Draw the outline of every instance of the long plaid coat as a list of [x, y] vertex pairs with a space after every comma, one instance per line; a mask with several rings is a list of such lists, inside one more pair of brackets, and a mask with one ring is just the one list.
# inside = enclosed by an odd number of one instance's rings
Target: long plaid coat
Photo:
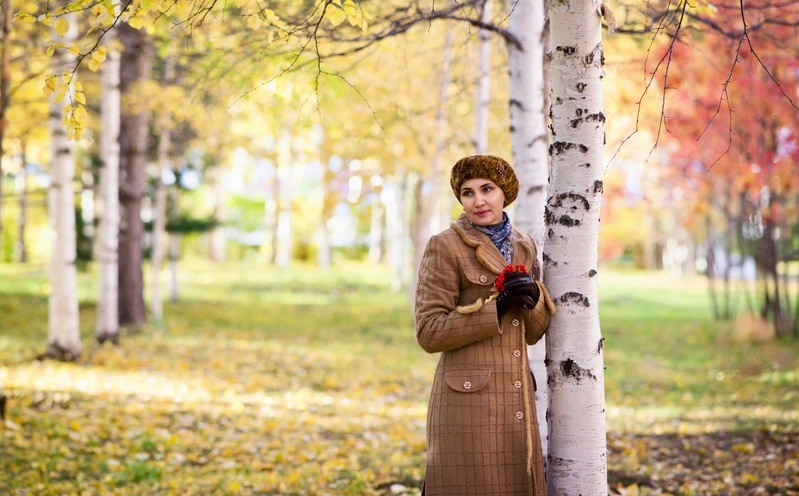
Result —
[[[416, 335], [421, 348], [430, 353], [442, 352], [431, 390], [427, 421], [427, 457], [424, 494], [454, 496], [466, 495], [541, 496], [545, 494], [544, 467], [534, 399], [535, 381], [529, 366], [526, 345], [535, 343], [541, 338], [555, 309], [546, 289], [540, 281], [541, 296], [534, 309], [511, 309], [498, 321], [495, 301], [486, 302], [496, 278], [507, 263], [487, 235], [477, 231], [462, 214], [450, 228], [429, 240], [421, 263], [415, 305]], [[537, 281], [540, 277], [540, 268], [536, 259], [536, 247], [532, 237], [514, 228], [512, 232], [513, 264], [524, 264]]]

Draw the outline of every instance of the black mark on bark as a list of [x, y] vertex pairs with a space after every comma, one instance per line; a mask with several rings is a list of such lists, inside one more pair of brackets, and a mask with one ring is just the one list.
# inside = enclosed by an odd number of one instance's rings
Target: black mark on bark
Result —
[[551, 145], [549, 150], [550, 154], [560, 155], [570, 150], [577, 150], [583, 153], [587, 153], [588, 149], [585, 145], [567, 142], [558, 141], [560, 142], [555, 142]]
[[570, 217], [567, 215], [561, 215], [557, 222], [560, 224], [568, 227], [572, 227], [580, 224], [580, 221], [578, 219], [574, 219]]
[[575, 292], [567, 292], [559, 298], [561, 302], [565, 304], [571, 302], [585, 307], [589, 307], [589, 300], [583, 295], [579, 293]]
[[597, 271], [593, 269], [589, 271], [589, 277], [594, 277], [597, 273]]
[[594, 57], [594, 53], [592, 52], [583, 57], [583, 60], [586, 65], [591, 65], [589, 64], [593, 63]]
[[[561, 193], [549, 199], [548, 204], [554, 207], [564, 207], [564, 200], [569, 200], [574, 203], [581, 203], [583, 207], [586, 211], [590, 211], [590, 204], [587, 199], [583, 196], [575, 193]], [[577, 206], [572, 206], [570, 211], [577, 211]]]
[[596, 180], [594, 183], [594, 192], [595, 194], [601, 192], [603, 192], [603, 182], [600, 180]]
[[566, 55], [573, 55], [577, 51], [576, 47], [572, 46], [557, 46], [555, 51], [560, 51], [562, 52]]
[[602, 349], [603, 351], [604, 343], [604, 337], [601, 337], [599, 340], [597, 348], [597, 354], [601, 353]]
[[510, 99], [509, 102], [509, 107], [511, 108], [516, 107], [522, 110], [524, 109], [522, 102], [516, 99]]
[[567, 377], [573, 377], [578, 381], [585, 377], [596, 381], [597, 377], [588, 370], [581, 367], [574, 362], [570, 357], [560, 362], [560, 367], [563, 374]]
[[585, 117], [585, 119], [588, 123], [588, 121], [601, 122], [605, 122], [606, 119], [604, 114], [601, 112], [597, 112], [599, 113], [590, 114]]
[[579, 82], [581, 83], [577, 83], [576, 88], [579, 93], [583, 93], [584, 89], [586, 88], [587, 84], [585, 83]]

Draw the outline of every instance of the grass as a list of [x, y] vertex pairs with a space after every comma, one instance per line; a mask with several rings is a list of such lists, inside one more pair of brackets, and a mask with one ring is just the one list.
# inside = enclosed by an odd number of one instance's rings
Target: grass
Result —
[[[95, 314], [96, 274], [80, 274], [81, 325], [85, 353], [76, 364], [30, 360], [45, 349], [47, 337], [46, 270], [35, 267], [0, 265], [0, 386], [9, 396], [8, 425], [0, 434], [0, 494], [367, 494], [418, 493], [423, 469], [426, 401], [437, 356], [427, 355], [416, 345], [410, 308], [405, 294], [391, 292], [387, 268], [345, 263], [326, 273], [302, 264], [286, 270], [250, 263], [209, 264], [199, 261], [181, 265], [181, 300], [165, 305], [165, 326], [123, 336], [121, 346], [91, 344]], [[611, 447], [628, 446], [620, 437], [645, 435], [682, 436], [737, 432], [798, 432], [799, 351], [796, 340], [755, 345], [735, 343], [731, 324], [710, 321], [705, 285], [701, 279], [674, 279], [662, 274], [608, 271], [600, 274], [600, 309], [605, 346], [607, 413]], [[630, 457], [641, 453], [624, 448], [610, 458], [611, 467], [630, 467]]]

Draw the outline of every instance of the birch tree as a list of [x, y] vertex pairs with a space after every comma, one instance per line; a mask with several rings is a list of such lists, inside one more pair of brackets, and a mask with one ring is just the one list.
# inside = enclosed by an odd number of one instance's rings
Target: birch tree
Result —
[[552, 143], [550, 147], [552, 166], [550, 185], [546, 208], [547, 233], [544, 248], [544, 279], [559, 309], [550, 321], [547, 343], [547, 364], [550, 408], [547, 413], [549, 426], [548, 495], [607, 495], [607, 462], [603, 358], [603, 339], [600, 332], [597, 292], [597, 247], [602, 190], [604, 125], [602, 77], [603, 55], [601, 25], [601, 0], [562, 0], [549, 4], [550, 34]]
[[[511, 7], [508, 30], [518, 43], [507, 43], [508, 52], [510, 134], [514, 168], [521, 184], [520, 192], [516, 201], [514, 223], [517, 227], [533, 236], [540, 249], [543, 245], [544, 223], [544, 208], [546, 201], [546, 190], [549, 178], [548, 136], [545, 108], [544, 39], [545, 14], [543, 0], [518, 0]], [[542, 384], [547, 376], [545, 364], [546, 341], [546, 336], [535, 345], [528, 348], [529, 363], [534, 374]], [[546, 412], [547, 408], [547, 388], [539, 387], [536, 392], [537, 420], [545, 456], [548, 448]], [[542, 253], [539, 248], [539, 261]]]
[[105, 62], [101, 70], [102, 89], [101, 112], [100, 149], [101, 166], [99, 174], [99, 196], [101, 212], [96, 249], [100, 275], [95, 333], [97, 341], [101, 343], [106, 341], [117, 342], [119, 331], [118, 298], [118, 255], [120, 214], [119, 209], [119, 153], [120, 109], [120, 53], [114, 46], [117, 32], [112, 28], [105, 34], [105, 45], [110, 48]]
[[[75, 161], [72, 150], [72, 143], [64, 123], [75, 118], [74, 113], [79, 106], [74, 105], [79, 99], [74, 79], [76, 74], [70, 71], [76, 61], [67, 48], [59, 48], [53, 55], [53, 74], [58, 75], [48, 80], [48, 87], [54, 90], [51, 95], [50, 123], [51, 135], [51, 182], [48, 194], [48, 207], [50, 220], [52, 245], [50, 272], [51, 291], [49, 296], [48, 343], [45, 356], [66, 360], [75, 360], [81, 355], [77, 285], [75, 203], [73, 185], [75, 170]], [[72, 15], [66, 15], [55, 24], [55, 39], [66, 47], [74, 43], [77, 32]]]
[[[475, 153], [484, 155], [488, 150], [489, 121], [490, 117], [490, 87], [491, 79], [490, 75], [491, 57], [491, 32], [483, 28], [479, 32], [478, 78], [476, 95], [475, 128]], [[493, 0], [485, 0], [480, 17], [481, 21], [486, 24], [491, 22], [493, 6]]]

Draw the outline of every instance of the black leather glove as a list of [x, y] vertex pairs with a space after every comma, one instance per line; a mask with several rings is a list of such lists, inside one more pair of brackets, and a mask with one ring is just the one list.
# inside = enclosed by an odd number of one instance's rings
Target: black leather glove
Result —
[[505, 275], [504, 286], [504, 290], [497, 298], [497, 312], [500, 319], [511, 308], [520, 306], [531, 310], [536, 304], [540, 295], [540, 291], [538, 286], [533, 280], [531, 276], [516, 272], [510, 272]]

